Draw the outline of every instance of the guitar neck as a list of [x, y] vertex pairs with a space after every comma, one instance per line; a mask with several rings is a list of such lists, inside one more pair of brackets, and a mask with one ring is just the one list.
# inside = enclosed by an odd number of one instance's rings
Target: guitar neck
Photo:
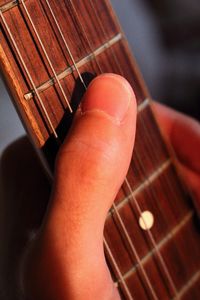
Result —
[[[131, 82], [137, 95], [138, 103], [142, 102], [148, 95], [147, 91], [137, 69], [136, 65], [132, 60], [125, 40], [116, 21], [109, 5], [106, 1], [94, 1], [58, 1], [51, 1], [51, 11], [46, 1], [25, 1], [17, 5], [18, 1], [1, 1], [2, 22], [1, 43], [1, 53], [4, 72], [8, 75], [7, 82], [11, 91], [15, 90], [19, 96], [18, 100], [14, 97], [16, 106], [25, 113], [25, 124], [31, 127], [31, 134], [37, 142], [38, 146], [43, 146], [50, 136], [54, 135], [65, 113], [75, 109], [77, 98], [74, 102], [72, 97], [77, 84], [78, 72], [82, 74], [83, 79], [87, 82], [91, 80], [91, 76], [107, 72], [122, 73]], [[30, 21], [30, 17], [34, 22], [34, 28]], [[8, 29], [13, 36], [9, 34]]]
[[[124, 76], [131, 84], [136, 94], [138, 106], [138, 119], [135, 151], [133, 157], [126, 181], [119, 192], [114, 205], [108, 216], [105, 228], [105, 249], [107, 257], [113, 276], [122, 296], [126, 299], [168, 299], [180, 294], [187, 294], [192, 285], [194, 292], [198, 284], [199, 256], [198, 250], [193, 256], [187, 254], [188, 244], [193, 245], [193, 249], [198, 249], [199, 245], [196, 228], [193, 223], [193, 209], [188, 198], [187, 193], [180, 182], [172, 162], [172, 158], [168, 152], [152, 113], [149, 94], [129, 49], [126, 41], [108, 1], [104, 0], [75, 1], [67, 0], [14, 1], [0, 0], [1, 29], [0, 36], [0, 59], [2, 71], [14, 103], [24, 124], [34, 144], [52, 168], [59, 145], [66, 135], [75, 111], [88, 84], [98, 74], [110, 72], [117, 73]], [[179, 271], [187, 262], [187, 269], [180, 275]], [[125, 232], [119, 218], [127, 228]], [[188, 287], [183, 290], [184, 285], [189, 282]], [[156, 294], [154, 285], [157, 281]], [[127, 242], [127, 232], [130, 239]]]

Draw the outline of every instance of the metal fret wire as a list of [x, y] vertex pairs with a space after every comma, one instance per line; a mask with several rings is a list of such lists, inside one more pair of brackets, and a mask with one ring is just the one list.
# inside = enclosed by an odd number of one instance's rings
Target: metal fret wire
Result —
[[[170, 275], [163, 258], [162, 256], [159, 256], [159, 260], [162, 267], [168, 279], [171, 286], [170, 289], [172, 289], [173, 296], [175, 296], [177, 294], [177, 290]], [[148, 233], [150, 240], [152, 244], [155, 249], [158, 249], [157, 244], [150, 230], [149, 229], [146, 229], [147, 234]], [[147, 191], [148, 194], [152, 193], [151, 194], [151, 196], [153, 199], [157, 199], [155, 192], [151, 187], [151, 192]], [[132, 195], [133, 194], [132, 190], [130, 186], [129, 187], [127, 182], [126, 184], [128, 187], [129, 191], [131, 194], [134, 201], [135, 204], [135, 199], [136, 197]], [[147, 183], [148, 182], [149, 182], [149, 186], [151, 186], [151, 182], [149, 180], [148, 175], [147, 177], [143, 168], [143, 174], [145, 175]], [[165, 214], [163, 214], [163, 219], [165, 219], [165, 224], [168, 225], [166, 221]], [[133, 211], [134, 213], [134, 210], [132, 206], [132, 204], [129, 198], [130, 205], [131, 203], [131, 208]], [[147, 228], [147, 225], [145, 220], [143, 220], [145, 227]], [[142, 212], [141, 210], [140, 212], [137, 206], [138, 213], [142, 216], [141, 214]], [[159, 255], [160, 254], [159, 250], [158, 252], [155, 252], [155, 255]], [[135, 154], [137, 157], [136, 153]], [[141, 163], [140, 165], [142, 165]], [[166, 180], [165, 182], [167, 182]], [[148, 232], [149, 230], [149, 234]]]
[[[175, 295], [177, 294], [177, 290], [170, 274], [168, 269], [160, 252], [158, 248], [155, 240], [150, 230], [148, 228], [147, 232], [152, 243], [155, 249], [157, 250], [156, 253], [157, 254], [163, 269], [169, 281], [174, 294]], [[93, 3], [92, 0], [89, 0], [99, 24], [105, 37], [106, 37], [106, 33], [103, 25], [97, 13]], [[114, 51], [112, 51], [115, 61], [119, 67], [120, 71], [120, 72], [124, 77], [124, 73], [121, 68], [120, 64], [119, 64]], [[139, 156], [135, 153], [136, 156], [139, 163], [143, 170], [144, 175], [145, 175], [147, 179], [148, 177], [145, 173], [143, 164], [139, 158]], [[146, 228], [147, 228], [147, 225], [145, 220], [143, 217], [141, 209], [139, 211], [141, 219], [142, 219]], [[128, 184], [129, 184], [129, 189], [132, 195], [132, 190], [128, 181], [126, 177], [125, 183]], [[133, 201], [137, 203], [137, 208], [140, 208], [136, 199]], [[148, 132], [146, 128], [146, 126], [143, 121], [142, 123], [145, 127], [146, 130], [145, 130], [148, 134]], [[170, 183], [169, 186], [170, 187], [171, 187]], [[154, 198], [156, 199], [155, 195]]]
[[24, 1], [25, 0], [21, 0], [21, 4], [23, 7], [30, 23], [38, 40], [41, 47], [45, 55], [45, 59], [46, 58], [53, 73], [57, 83], [60, 89], [66, 103], [71, 113], [73, 112], [69, 102], [58, 77], [55, 70], [49, 57], [42, 41], [40, 37], [32, 19], [30, 15], [26, 5]]
[[[173, 293], [175, 297], [174, 299], [177, 299], [177, 297], [176, 297], [178, 293], [177, 289], [172, 279], [168, 270], [167, 268], [165, 271], [171, 286]], [[165, 187], [168, 186], [168, 188], [171, 192], [171, 195], [175, 194], [173, 195], [177, 196], [176, 195], [174, 191], [171, 187], [171, 185], [168, 179], [168, 177], [167, 175], [166, 177], [164, 172], [165, 183], [164, 185]], [[151, 151], [151, 156], [153, 162], [154, 160], [155, 164], [159, 163], [159, 162], [156, 155], [155, 154], [154, 150], [152, 153]], [[149, 138], [148, 134], [146, 137], [149, 144], [153, 146], [153, 141]], [[146, 132], [147, 132], [148, 129], [147, 128], [145, 122], [142, 122], [143, 127]], [[161, 255], [160, 260], [162, 265], [166, 265], [162, 256]], [[165, 214], [164, 215], [163, 219], [165, 219], [165, 224], [169, 225], [168, 224]], [[153, 195], [154, 194], [154, 190], [152, 190]], [[151, 239], [154, 239], [152, 235]], [[168, 197], [168, 192], [167, 195]], [[170, 201], [169, 202], [170, 204]], [[176, 249], [176, 246], [175, 247]]]
[[115, 260], [113, 255], [112, 254], [111, 250], [104, 236], [103, 242], [108, 255], [109, 255], [110, 259], [111, 259], [112, 263], [114, 266], [117, 274], [118, 274], [120, 281], [120, 283], [122, 283], [124, 287], [124, 288], [129, 300], [134, 300], [134, 299], [131, 294], [126, 283], [124, 278], [118, 266], [118, 265]]
[[[167, 276], [174, 293], [174, 296], [178, 295], [177, 294], [177, 290], [174, 284], [173, 279], [172, 279], [167, 267], [163, 258], [158, 248], [154, 238], [150, 229], [147, 229], [147, 232], [151, 241], [154, 246], [155, 250], [155, 254], [157, 255], [164, 270], [166, 276]], [[133, 199], [138, 212], [139, 213], [143, 221], [146, 228], [148, 228], [146, 221], [144, 218], [142, 218], [142, 211], [137, 201], [135, 196], [132, 196]], [[130, 185], [126, 177], [125, 182], [128, 188], [130, 193], [133, 195], [133, 193]]]
[[[121, 217], [115, 204], [114, 202], [112, 206], [112, 207], [116, 214], [119, 221], [121, 227], [124, 232], [125, 235], [129, 245], [137, 261], [140, 262], [140, 264], [139, 264], [146, 282], [154, 299], [158, 299], [158, 298], [154, 289], [143, 266], [141, 263], [141, 262], [140, 258], [135, 248], [129, 235], [125, 225]], [[106, 33], [103, 25], [96, 10], [92, 1], [90, 0], [89, 1], [91, 6], [101, 29], [105, 38], [107, 38], [107, 34]], [[116, 66], [118, 67], [119, 71], [120, 74], [124, 75], [120, 65], [117, 60], [117, 58], [115, 52], [111, 46], [111, 48], [112, 53]]]
[[[166, 275], [169, 277], [169, 273], [167, 269], [166, 268], [165, 263], [163, 261], [161, 254], [159, 253], [160, 254], [159, 257], [160, 261], [161, 259], [162, 265], [165, 270]], [[130, 244], [130, 240], [131, 241], [127, 231], [126, 232], [126, 236], [128, 239]], [[156, 246], [155, 240], [151, 238], [151, 239], [154, 243], [155, 245], [155, 249], [157, 249]], [[120, 221], [121, 225], [122, 223], [125, 230], [126, 228], [124, 226], [123, 222], [122, 221], [121, 219]], [[72, 2], [73, 1], [70, 1], [74, 10], [75, 10], [75, 8]], [[77, 17], [78, 17], [77, 11], [76, 13]], [[120, 217], [121, 218], [119, 214], [118, 213], [118, 217]], [[151, 237], [153, 237], [151, 233], [150, 236]], [[84, 33], [86, 36], [85, 30]], [[155, 297], [155, 293], [153, 293], [154, 295]], [[104, 33], [105, 35], [105, 30]], [[116, 60], [116, 55], [115, 58]], [[116, 206], [115, 209], [116, 211]], [[145, 224], [145, 219], [144, 222]], [[90, 47], [91, 49], [91, 46]], [[173, 282], [172, 283], [173, 285]]]
[[115, 204], [114, 202], [111, 208], [114, 210], [114, 211], [116, 215], [118, 220], [121, 227], [124, 232], [126, 238], [131, 249], [131, 250], [135, 257], [137, 262], [139, 262], [139, 265], [141, 269], [142, 275], [143, 275], [146, 282], [150, 290], [153, 297], [153, 298], [158, 300], [158, 298], [150, 281], [142, 263], [138, 253], [132, 242], [131, 238], [129, 235], [125, 225]]
[[[56, 132], [46, 110], [42, 101], [35, 85], [31, 76], [23, 59], [20, 52], [18, 47], [9, 28], [5, 19], [3, 15], [2, 11], [0, 11], [0, 15], [4, 24], [11, 39], [16, 51], [25, 70], [33, 87], [34, 91], [38, 98], [42, 108], [43, 108], [43, 110], [47, 119], [56, 139], [58, 139], [57, 133]], [[125, 290], [128, 297], [128, 300], [134, 300], [130, 293], [127, 285], [123, 278], [123, 276], [112, 254], [111, 250], [105, 240], [104, 241], [105, 247], [112, 261], [115, 266], [116, 271], [118, 274], [124, 287], [124, 291]]]
[[[117, 272], [121, 282], [123, 286], [129, 300], [133, 300], [134, 299], [131, 295], [127, 285], [123, 278], [123, 277], [122, 273], [121, 273], [117, 263], [115, 260], [114, 256], [113, 256], [110, 248], [104, 237], [104, 243], [106, 250], [108, 253], [111, 259], [113, 264], [115, 267], [116, 272]], [[69, 50], [71, 56], [72, 56], [75, 68], [76, 68], [78, 74], [80, 74], [80, 72], [77, 66], [76, 65], [75, 61], [69, 48], [62, 32], [61, 29], [60, 30], [62, 34], [61, 35], [62, 39], [64, 39], [65, 43], [65, 47], [67, 44], [67, 47]], [[45, 0], [47, 3], [51, 13], [53, 13], [53, 11], [49, 3], [48, 0]], [[87, 89], [86, 85], [81, 75], [79, 77], [81, 80], [85, 88], [86, 89]], [[54, 20], [56, 24], [60, 28], [58, 21], [56, 19], [54, 14]], [[91, 49], [91, 46], [90, 47]], [[95, 58], [96, 60], [96, 57]], [[101, 68], [100, 69], [101, 71]]]
[[[110, 248], [104, 237], [104, 245], [106, 249], [107, 253], [108, 252], [114, 266], [116, 271], [120, 276], [120, 280], [123, 286], [125, 291], [128, 298], [129, 299], [133, 299], [126, 283], [123, 278], [123, 275], [121, 273], [116, 261], [115, 260], [114, 256], [113, 256]], [[76, 10], [74, 5], [71, 0], [69, 0], [73, 9], [74, 12], [76, 16], [76, 18], [79, 24], [82, 25], [79, 19], [78, 14]], [[83, 26], [81, 26], [81, 28], [88, 43], [91, 52], [92, 51], [93, 53], [93, 50], [90, 43], [86, 33]], [[101, 74], [103, 72], [100, 65], [99, 64], [95, 55], [94, 54], [94, 58], [97, 64]]]
[[27, 75], [35, 93], [39, 101], [41, 107], [47, 120], [48, 124], [52, 131], [55, 138], [58, 140], [58, 136], [49, 116], [47, 111], [39, 94], [32, 78], [24, 60], [16, 43], [8, 25], [3, 15], [2, 11], [0, 11], [0, 16], [7, 31], [10, 38], [12, 42], [16, 52]]
[[[148, 277], [139, 257], [139, 256], [132, 242], [126, 229], [125, 225], [124, 225], [120, 215], [118, 214], [117, 216], [119, 221], [121, 225], [127, 240], [136, 259], [138, 264], [139, 264], [144, 277], [147, 284], [149, 288], [154, 299], [158, 299]], [[76, 14], [77, 19], [78, 18], [78, 14], [71, 0], [70, 0], [70, 4], [71, 3], [74, 10]], [[81, 27], [84, 31], [85, 36], [86, 34], [86, 33], [83, 26]], [[112, 206], [114, 210], [116, 207]], [[90, 49], [92, 49], [91, 46], [90, 44]], [[80, 24], [81, 24], [79, 20], [78, 20]], [[101, 72], [102, 74], [102, 69]], [[88, 38], [87, 39], [88, 41]], [[120, 68], [121, 70], [121, 67]]]
[[[175, 299], [177, 299], [176, 296], [178, 293], [177, 289], [171, 277], [168, 269], [162, 256], [160, 256], [159, 259], [163, 268], [165, 269], [165, 272], [171, 286], [171, 288], [173, 292], [173, 297], [175, 296], [174, 300]], [[165, 182], [165, 186], [168, 186], [168, 189], [171, 190], [171, 196], [172, 194], [173, 196], [174, 192], [168, 179], [168, 177], [167, 175], [166, 177], [164, 172]], [[153, 236], [150, 230], [148, 228], [150, 238], [153, 245], [156, 245], [153, 247], [157, 247], [157, 245]], [[158, 163], [157, 158], [154, 152], [151, 152], [152, 156], [151, 154], [152, 162], [153, 160], [156, 165]], [[143, 128], [145, 132], [148, 133], [148, 130], [146, 125], [145, 122], [142, 122]], [[152, 141], [147, 134], [147, 138], [149, 145], [153, 145], [153, 143]], [[152, 189], [151, 188], [151, 192], [153, 195], [154, 199], [156, 199], [155, 191]], [[163, 219], [165, 219], [165, 224], [168, 225], [165, 214], [163, 214]], [[140, 159], [140, 164], [143, 168], [143, 165]], [[145, 173], [144, 167], [143, 169], [143, 173]], [[139, 160], [139, 156], [136, 154], [138, 157]], [[148, 182], [148, 176], [146, 179], [147, 179]], [[139, 212], [140, 214], [142, 213], [140, 212]], [[130, 186], [129, 189], [130, 191]], [[146, 224], [145, 225], [147, 228]], [[161, 253], [156, 253], [159, 254]], [[176, 246], [175, 247], [176, 249]]]
[[50, 4], [48, 0], [45, 0], [46, 3], [49, 9], [51, 14], [58, 29], [62, 39], [64, 43], [70, 57], [74, 66], [75, 70], [76, 70], [79, 77], [85, 89], [87, 88], [80, 72], [77, 66], [71, 51], [65, 38], [61, 28], [56, 17]]
[[[121, 272], [117, 263], [107, 242], [105, 238], [104, 239], [104, 245], [108, 254], [109, 254], [110, 258], [111, 259], [117, 273], [123, 286], [125, 291], [128, 298], [128, 300], [134, 300], [134, 298], [132, 297], [130, 292]], [[69, 48], [61, 29], [59, 24], [57, 20], [50, 4], [48, 0], [45, 0], [54, 19], [56, 25], [61, 35], [61, 37], [63, 41], [69, 52], [75, 67], [78, 74], [79, 75], [80, 74], [79, 78], [80, 78], [82, 82], [85, 89], [86, 91], [87, 87], [76, 64], [72, 54]], [[71, 5], [73, 9], [76, 14], [76, 18], [78, 18], [78, 20], [79, 24], [80, 24], [77, 12], [72, 2], [70, 0]], [[90, 43], [88, 39], [85, 30], [84, 33], [84, 34], [88, 42], [88, 43], [90, 50], [91, 52], [92, 50], [92, 48]], [[98, 62], [97, 63], [97, 64], [101, 73], [102, 73], [102, 70]], [[96, 56], [94, 55], [96, 62]], [[81, 26], [82, 30], [84, 30], [83, 27], [82, 28]]]
[[[91, 8], [92, 8], [98, 23], [100, 27], [105, 39], [107, 39], [107, 35], [101, 20], [94, 5], [93, 0], [89, 0]], [[119, 71], [119, 75], [120, 74], [124, 75], [124, 73], [120, 65], [117, 60], [117, 58], [115, 52], [112, 47], [110, 47], [112, 54], [112, 58], [113, 56], [116, 65]], [[110, 43], [109, 40], [108, 38], [108, 43]]]
[[102, 72], [103, 74], [102, 69], [96, 56], [95, 55], [93, 48], [91, 45], [91, 44], [87, 36], [87, 34], [84, 28], [83, 24], [81, 24], [77, 11], [74, 5], [72, 0], [68, 0], [68, 1], [70, 4], [72, 8], [74, 13], [80, 29], [84, 35], [85, 39], [86, 40], [88, 45], [91, 52], [94, 56], [94, 60], [96, 61], [98, 68], [101, 74]]
[[[173, 293], [173, 297], [174, 296], [178, 293], [173, 281], [171, 277], [167, 267], [162, 256], [159, 251], [156, 251], [155, 254], [160, 256], [158, 257], [162, 267], [163, 268], [166, 275], [171, 286], [170, 289], [172, 289]], [[135, 194], [133, 198], [133, 193], [131, 187], [129, 183], [125, 181], [125, 182], [128, 187], [130, 194], [131, 194], [139, 214], [141, 217], [143, 221], [146, 228], [147, 228], [147, 226], [146, 221], [142, 217], [141, 213], [143, 212], [137, 207], [137, 203]], [[134, 154], [142, 169], [143, 175], [144, 175], [148, 183], [149, 179], [148, 176], [146, 174], [145, 169], [142, 162], [137, 153]], [[150, 230], [148, 228], [146, 231], [149, 236], [149, 237], [154, 248], [156, 249], [158, 248], [155, 240]], [[151, 193], [153, 198], [156, 199], [158, 199], [157, 198], [153, 189], [151, 189]], [[143, 123], [141, 124], [145, 126], [144, 132], [148, 133], [148, 131], [145, 125], [145, 122], [141, 122]], [[165, 214], [163, 214], [165, 221], [166, 226], [167, 224]], [[131, 207], [134, 213], [134, 210], [130, 201], [130, 197], [129, 200]], [[151, 144], [151, 139], [148, 139], [148, 142], [150, 146]], [[169, 183], [168, 188], [169, 186], [169, 190], [171, 189], [171, 185]], [[168, 183], [168, 176], [165, 182], [166, 183]], [[151, 187], [150, 181], [149, 184]], [[148, 134], [147, 135], [147, 137], [149, 137]], [[173, 195], [173, 190], [172, 193]]]
[[[45, 55], [47, 54], [42, 42], [41, 41], [36, 29], [31, 19], [27, 9], [26, 8], [26, 7], [23, 0], [22, 1], [22, 5], [23, 5], [29, 19], [31, 23], [38, 38], [38, 40], [39, 40], [44, 51]], [[121, 222], [120, 223], [124, 225], [118, 212], [117, 212]], [[57, 78], [56, 72], [55, 74], [53, 75]], [[54, 67], [51, 64], [50, 59], [49, 61], [51, 66]], [[62, 86], [61, 88], [62, 92], [64, 93], [63, 89], [62, 91]], [[126, 231], [129, 238], [130, 238], [127, 231]], [[126, 183], [128, 183], [127, 179], [126, 178]], [[60, 83], [58, 79], [57, 79], [58, 81], [58, 83]], [[116, 210], [116, 207], [113, 208]], [[53, 67], [54, 73], [55, 71]], [[79, 70], [78, 73], [79, 74], [80, 74]], [[64, 95], [65, 97], [67, 96], [65, 95]], [[48, 2], [47, 0], [45, 1]], [[1, 15], [2, 17], [2, 12]], [[145, 224], [145, 219], [144, 222]], [[126, 229], [125, 226], [124, 228]], [[48, 58], [48, 55], [47, 56]], [[77, 70], [77, 67], [76, 68]], [[37, 90], [36, 91], [37, 93]]]
[[[177, 293], [177, 291], [169, 272], [167, 267], [159, 250], [157, 247], [155, 240], [150, 230], [147, 230], [148, 233], [152, 243], [155, 249], [163, 269], [170, 283], [174, 294], [176, 295]], [[99, 24], [104, 35], [104, 37], [106, 37], [106, 33], [103, 25], [97, 13], [93, 3], [92, 0], [89, 0], [90, 4], [92, 7]], [[121, 74], [124, 75], [120, 65], [118, 62], [114, 51], [112, 51], [115, 61], [119, 67], [120, 71]], [[143, 217], [141, 209], [139, 209], [140, 216], [144, 223], [147, 229], [147, 225], [145, 220]], [[125, 183], [129, 185], [128, 187], [132, 195], [132, 190], [128, 181], [126, 177], [125, 182]], [[144, 166], [143, 165], [137, 154], [134, 155], [137, 155], [137, 159], [144, 170]], [[137, 208], [140, 208], [138, 204], [136, 199], [134, 200], [137, 204]], [[117, 208], [115, 205], [115, 212], [117, 212]], [[122, 222], [121, 226], [125, 227], [124, 226], [123, 222]], [[146, 172], [144, 171], [144, 175], [145, 175]], [[128, 239], [130, 238], [128, 234]], [[147, 175], [146, 178], [148, 178]], [[120, 222], [121, 224], [121, 219]]]
[[[158, 299], [154, 290], [153, 286], [152, 286], [147, 274], [142, 264], [139, 256], [136, 249], [133, 244], [131, 239], [126, 229], [126, 227], [119, 213], [117, 215], [116, 213], [119, 222], [122, 227], [122, 231], [123, 230], [126, 237], [128, 243], [135, 257], [137, 262], [141, 269], [141, 271], [148, 286], [154, 299], [158, 300]], [[78, 15], [78, 14], [74, 5], [72, 2], [72, 0], [69, 0], [76, 15], [77, 20], [78, 18], [78, 23], [82, 25], [81, 28], [84, 32], [84, 34], [86, 37], [89, 42], [86, 33], [83, 26], [80, 22]], [[117, 212], [114, 202], [111, 208], [112, 208]], [[92, 52], [91, 43], [89, 46]], [[102, 74], [102, 71], [100, 67], [100, 71]], [[96, 57], [95, 58], [96, 60]]]

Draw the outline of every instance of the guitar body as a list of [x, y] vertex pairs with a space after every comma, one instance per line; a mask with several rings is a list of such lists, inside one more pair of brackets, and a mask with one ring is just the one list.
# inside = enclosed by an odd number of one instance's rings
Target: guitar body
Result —
[[107, 0], [90, 0], [84, 1], [72, 0], [42, 0], [16, 1], [0, 0], [0, 18], [1, 22], [0, 41], [0, 59], [1, 69], [16, 108], [29, 135], [49, 174], [53, 173], [54, 160], [60, 144], [66, 135], [76, 110], [87, 86], [92, 79], [99, 74], [110, 72], [120, 74], [130, 82], [136, 94], [138, 106], [138, 117], [136, 143], [131, 165], [125, 182], [119, 192], [114, 205], [108, 215], [105, 227], [105, 252], [110, 269], [113, 275], [113, 279], [123, 299], [189, 299], [194, 300], [200, 298], [200, 242], [199, 229], [196, 219], [196, 213], [189, 195], [180, 180], [174, 165], [174, 160], [163, 140], [152, 112], [150, 97], [110, 5]]

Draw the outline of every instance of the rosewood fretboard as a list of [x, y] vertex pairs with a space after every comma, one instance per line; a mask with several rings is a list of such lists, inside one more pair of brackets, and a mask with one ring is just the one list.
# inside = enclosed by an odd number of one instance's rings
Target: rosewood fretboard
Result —
[[[200, 281], [200, 243], [198, 229], [195, 223], [195, 212], [186, 191], [179, 180], [170, 155], [162, 139], [158, 127], [155, 122], [151, 108], [149, 95], [128, 48], [127, 43], [121, 31], [108, 1], [88, 0], [83, 1], [55, 0], [37, 0], [16, 1], [0, 0], [1, 25], [0, 40], [0, 57], [2, 70], [15, 105], [24, 124], [36, 147], [46, 159], [48, 163], [52, 168], [59, 143], [58, 138], [61, 142], [66, 134], [73, 116], [65, 99], [69, 100], [71, 108], [75, 111], [85, 90], [82, 81], [87, 85], [94, 76], [103, 72], [113, 72], [125, 76], [132, 85], [136, 94], [138, 103], [138, 116], [136, 144], [131, 165], [128, 173], [127, 180], [122, 187], [108, 216], [105, 228], [106, 254], [114, 279], [123, 299], [199, 299], [200, 295], [199, 287]], [[146, 231], [146, 224], [141, 225], [141, 213], [149, 211], [154, 218], [153, 227]], [[130, 239], [127, 241], [127, 232]]]

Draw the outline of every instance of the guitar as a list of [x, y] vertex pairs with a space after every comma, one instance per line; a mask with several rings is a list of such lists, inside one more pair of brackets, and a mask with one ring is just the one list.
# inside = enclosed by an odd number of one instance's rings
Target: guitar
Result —
[[0, 0], [0, 11], [1, 28], [0, 37], [0, 57], [1, 69], [16, 108], [28, 133], [48, 172], [49, 176], [52, 176], [55, 157], [73, 119], [73, 116], [88, 85], [95, 76], [102, 73], [117, 73], [125, 77], [131, 84], [136, 94], [138, 107], [138, 115], [137, 132], [135, 148], [129, 171], [125, 180], [108, 215], [105, 226], [104, 239], [105, 252], [108, 264], [122, 299], [199, 299], [200, 295], [200, 240], [191, 198], [181, 181], [176, 170], [173, 156], [163, 141], [158, 125], [155, 120], [151, 106], [151, 98], [145, 85], [109, 2], [105, 0], [98, 1], [94, 0], [80, 1], [76, 0], [11, 0]]

